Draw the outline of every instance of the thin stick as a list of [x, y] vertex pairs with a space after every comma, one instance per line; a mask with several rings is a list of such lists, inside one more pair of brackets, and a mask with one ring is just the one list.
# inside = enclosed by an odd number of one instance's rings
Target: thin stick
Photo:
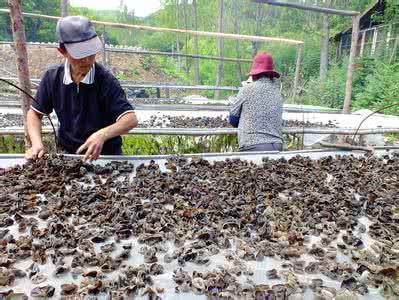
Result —
[[[197, 31], [182, 29], [177, 29], [156, 27], [141, 25], [137, 25], [117, 23], [99, 21], [91, 20], [92, 24], [104, 25], [116, 28], [124, 28], [162, 32], [185, 33], [200, 36], [219, 37], [236, 40], [242, 40], [264, 42], [270, 42], [290, 44], [296, 45], [303, 44], [303, 41], [295, 40], [280, 38], [267, 37], [257, 36], [243, 35], [227, 33], [213, 32]], [[52, 20], [57, 20], [61, 18], [59, 17], [39, 14], [29, 13], [23, 13], [24, 16], [40, 18]], [[0, 12], [9, 13], [9, 9], [0, 9]]]

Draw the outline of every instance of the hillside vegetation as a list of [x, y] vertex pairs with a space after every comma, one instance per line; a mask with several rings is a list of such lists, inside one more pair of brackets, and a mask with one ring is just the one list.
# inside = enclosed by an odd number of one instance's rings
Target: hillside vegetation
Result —
[[[336, 60], [334, 46], [330, 44], [328, 73], [325, 80], [319, 80], [322, 14], [252, 3], [246, 0], [189, 0], [162, 0], [163, 9], [145, 18], [136, 17], [133, 11], [129, 11], [121, 0], [119, 10], [107, 11], [98, 11], [90, 9], [71, 7], [69, 13], [85, 15], [92, 19], [133, 24], [144, 24], [153, 26], [175, 28], [186, 28], [204, 31], [219, 31], [244, 34], [291, 38], [305, 41], [301, 75], [301, 96], [296, 102], [342, 108], [346, 75], [347, 58]], [[200, 37], [196, 40], [192, 35], [137, 31], [133, 30], [106, 28], [99, 26], [97, 32], [105, 33], [108, 44], [138, 46], [148, 50], [217, 56], [247, 58], [251, 59], [254, 54], [264, 51], [271, 53], [275, 59], [276, 69], [283, 74], [284, 95], [289, 98], [292, 92], [292, 82], [295, 69], [296, 50], [294, 46], [279, 44], [224, 40], [220, 44], [216, 38]], [[353, 93], [353, 108], [377, 108], [398, 100], [399, 65], [395, 55], [393, 60], [390, 54], [374, 57], [364, 57], [357, 60]], [[226, 62], [218, 66], [218, 61], [202, 60], [196, 66], [196, 60], [182, 58], [178, 59], [156, 56], [152, 56], [151, 61], [154, 66], [185, 83], [211, 85], [239, 85], [246, 76], [251, 64]], [[29, 41], [56, 41], [54, 22], [37, 19], [25, 18], [26, 36]], [[24, 11], [53, 15], [59, 15], [59, 0], [23, 0]], [[399, 3], [395, 0], [386, 0], [385, 14], [373, 17], [386, 24], [394, 24], [399, 22]], [[333, 8], [363, 11], [374, 1], [370, 0], [331, 0]], [[350, 18], [330, 16], [330, 38], [349, 26], [351, 22]], [[3, 14], [0, 18], [0, 40], [11, 40], [11, 35], [8, 17]], [[301, 0], [306, 3], [325, 5], [325, 0]], [[399, 108], [392, 108], [388, 113], [399, 114]], [[0, 0], [0, 7], [6, 7], [6, 0]], [[205, 96], [214, 97], [213, 92], [207, 92]], [[215, 97], [228, 96], [224, 94]]]

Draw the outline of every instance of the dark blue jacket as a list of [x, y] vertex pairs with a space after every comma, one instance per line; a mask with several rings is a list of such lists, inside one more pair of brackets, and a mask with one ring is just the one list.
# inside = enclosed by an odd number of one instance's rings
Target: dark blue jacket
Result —
[[[75, 82], [68, 85], [63, 83], [64, 73], [64, 64], [49, 68], [44, 75], [41, 81], [36, 94], [37, 103], [33, 102], [31, 108], [40, 113], [49, 114], [54, 110], [59, 121], [58, 139], [59, 143], [68, 153], [75, 153], [91, 134], [114, 123], [125, 113], [134, 109], [131, 104], [127, 101], [126, 96], [117, 79], [107, 70], [102, 65], [95, 63], [95, 75], [93, 84], [86, 84], [80, 83], [79, 88]], [[122, 142], [121, 137], [115, 137], [106, 141], [103, 147], [102, 154], [120, 154]]]

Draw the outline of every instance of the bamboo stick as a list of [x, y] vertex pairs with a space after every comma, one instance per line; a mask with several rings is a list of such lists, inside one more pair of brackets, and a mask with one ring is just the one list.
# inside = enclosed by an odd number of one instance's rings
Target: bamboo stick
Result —
[[[304, 43], [303, 41], [280, 38], [258, 36], [244, 35], [235, 34], [227, 33], [214, 32], [196, 31], [184, 29], [165, 28], [142, 25], [137, 25], [107, 22], [92, 20], [90, 21], [94, 24], [108, 26], [116, 28], [124, 28], [140, 30], [145, 30], [159, 32], [185, 33], [197, 36], [219, 37], [236, 40], [256, 41], [261, 42], [270, 42], [290, 44], [295, 45], [299, 45]], [[24, 16], [31, 17], [40, 18], [57, 21], [60, 17], [38, 14], [32, 13], [23, 13]], [[0, 12], [9, 13], [9, 9], [0, 9]]]

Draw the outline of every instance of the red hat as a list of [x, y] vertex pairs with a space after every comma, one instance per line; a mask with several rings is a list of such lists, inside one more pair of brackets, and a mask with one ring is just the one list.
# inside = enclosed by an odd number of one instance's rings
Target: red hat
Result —
[[253, 75], [257, 75], [262, 73], [266, 73], [275, 77], [279, 78], [280, 74], [273, 69], [273, 60], [271, 55], [267, 53], [264, 52], [257, 55], [255, 57], [253, 61], [252, 67], [248, 75], [252, 76]]

